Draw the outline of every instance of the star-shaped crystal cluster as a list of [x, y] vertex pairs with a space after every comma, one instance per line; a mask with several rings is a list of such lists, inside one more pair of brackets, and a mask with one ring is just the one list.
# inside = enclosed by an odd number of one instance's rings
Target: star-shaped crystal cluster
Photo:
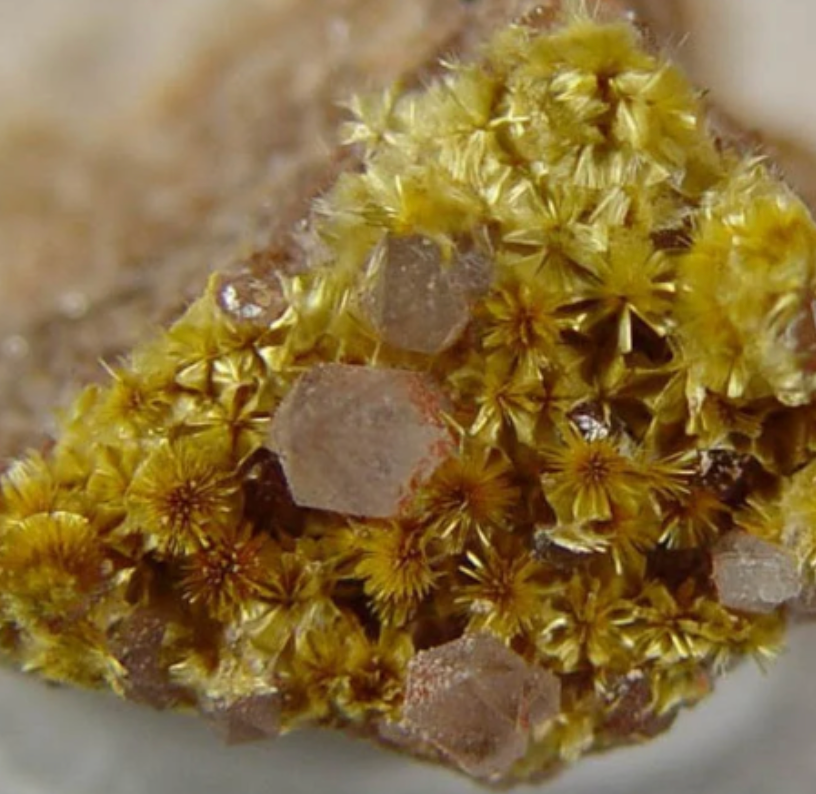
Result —
[[105, 385], [79, 395], [52, 449], [17, 462], [3, 478], [0, 508], [0, 645], [9, 661], [56, 681], [101, 688], [162, 708], [198, 709], [237, 742], [316, 724], [348, 728], [491, 782], [537, 778], [586, 753], [646, 739], [666, 730], [679, 710], [709, 694], [717, 676], [743, 657], [771, 658], [780, 646], [787, 613], [813, 609], [816, 552], [816, 228], [807, 209], [764, 161], [731, 147], [709, 127], [699, 92], [626, 21], [603, 21], [573, 10], [551, 26], [521, 21], [497, 32], [477, 62], [448, 64], [444, 75], [423, 89], [354, 101], [345, 139], [359, 150], [361, 169], [344, 173], [317, 202], [305, 228], [304, 261], [273, 266], [262, 256], [213, 277], [208, 290], [171, 329], [136, 350]]

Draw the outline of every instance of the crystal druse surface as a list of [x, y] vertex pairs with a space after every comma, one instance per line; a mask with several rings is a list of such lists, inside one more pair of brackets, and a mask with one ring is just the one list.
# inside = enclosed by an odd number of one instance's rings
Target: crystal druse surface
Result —
[[451, 64], [424, 88], [357, 99], [344, 136], [362, 165], [339, 176], [298, 228], [305, 241], [296, 262], [260, 253], [219, 274], [180, 320], [113, 368], [107, 385], [87, 387], [66, 415], [54, 443], [17, 461], [3, 477], [0, 504], [0, 648], [10, 662], [53, 681], [106, 689], [139, 703], [198, 712], [232, 741], [270, 737], [312, 724], [352, 730], [491, 783], [538, 779], [585, 754], [648, 739], [667, 729], [680, 709], [697, 703], [739, 659], [772, 657], [781, 647], [788, 611], [813, 612], [816, 573], [816, 428], [813, 299], [816, 288], [816, 228], [807, 209], [765, 162], [746, 156], [710, 129], [700, 94], [628, 20], [547, 11], [497, 31], [476, 61]]

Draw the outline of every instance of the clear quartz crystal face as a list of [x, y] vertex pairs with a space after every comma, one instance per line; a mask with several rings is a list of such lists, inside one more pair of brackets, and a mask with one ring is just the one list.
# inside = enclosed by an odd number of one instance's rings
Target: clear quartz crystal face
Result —
[[783, 604], [799, 596], [802, 584], [795, 558], [787, 549], [741, 532], [732, 532], [722, 538], [715, 547], [712, 554], [713, 578], [720, 602], [727, 607], [753, 613], [770, 613]]
[[525, 754], [532, 730], [553, 718], [559, 711], [560, 686], [557, 678], [545, 670], [528, 666], [526, 662], [490, 635], [471, 635], [420, 653], [410, 662], [406, 685], [406, 700], [403, 712], [403, 727], [418, 739], [432, 745], [468, 773], [481, 778], [500, 778]]
[[272, 428], [272, 444], [280, 455], [285, 475], [295, 501], [298, 505], [357, 516], [388, 518], [396, 516], [415, 488], [430, 476], [451, 450], [451, 438], [443, 419], [444, 396], [427, 377], [414, 372], [322, 363], [316, 366], [296, 383], [276, 412]]
[[469, 322], [473, 294], [484, 289], [484, 284], [489, 281], [490, 261], [476, 249], [459, 250], [455, 247], [447, 254], [437, 242], [423, 235], [397, 236], [389, 234], [374, 248], [367, 267], [366, 285], [361, 296], [362, 310], [384, 342], [401, 349], [426, 354], [438, 354], [455, 343]]
[[237, 322], [264, 326], [268, 326], [281, 317], [287, 307], [280, 280], [276, 274], [268, 273], [262, 276], [253, 272], [247, 268], [237, 268], [230, 272], [219, 274], [216, 278], [215, 294], [217, 303], [224, 313]]

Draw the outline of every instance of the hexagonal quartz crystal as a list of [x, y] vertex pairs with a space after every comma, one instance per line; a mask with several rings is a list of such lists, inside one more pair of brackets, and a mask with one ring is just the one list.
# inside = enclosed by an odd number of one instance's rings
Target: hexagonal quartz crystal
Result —
[[471, 296], [489, 285], [490, 261], [473, 246], [455, 249], [448, 262], [440, 245], [423, 235], [397, 236], [389, 235], [375, 247], [368, 264], [369, 285], [363, 292], [361, 304], [366, 316], [383, 341], [400, 349], [434, 355], [451, 346], [459, 337], [470, 319]]
[[273, 419], [272, 444], [280, 456], [287, 482], [295, 502], [301, 506], [366, 517], [386, 518], [395, 516], [418, 484], [425, 480], [450, 453], [452, 440], [442, 418], [444, 397], [430, 379], [417, 372], [337, 364], [319, 364], [300, 378], [280, 405]]
[[784, 548], [743, 532], [730, 532], [717, 543], [712, 552], [713, 578], [719, 600], [726, 607], [751, 613], [768, 613], [799, 595], [802, 585], [801, 579], [794, 556]]
[[281, 726], [281, 704], [279, 694], [274, 691], [249, 695], [230, 700], [215, 700], [204, 706], [203, 711], [221, 733], [228, 744], [237, 744], [278, 737]]
[[489, 634], [470, 635], [417, 654], [409, 664], [401, 727], [417, 741], [419, 747], [426, 744], [435, 748], [466, 773], [482, 779], [499, 780], [509, 772], [513, 764], [525, 755], [531, 732], [558, 714], [560, 706], [560, 680], [544, 669], [530, 666], [519, 656]]

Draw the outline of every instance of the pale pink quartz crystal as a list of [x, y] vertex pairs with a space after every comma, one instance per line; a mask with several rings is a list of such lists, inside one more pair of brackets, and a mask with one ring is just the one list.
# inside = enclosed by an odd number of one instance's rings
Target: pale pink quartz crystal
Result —
[[743, 532], [731, 532], [723, 537], [712, 551], [713, 579], [720, 603], [728, 608], [753, 613], [770, 613], [781, 605], [799, 595], [802, 584], [794, 556], [784, 548]]
[[365, 517], [386, 518], [397, 516], [417, 485], [427, 479], [452, 450], [452, 438], [443, 420], [444, 397], [432, 380], [422, 374], [410, 371], [338, 364], [318, 364], [299, 379], [278, 408], [272, 425], [272, 443], [279, 455], [293, 499], [300, 506]]
[[417, 654], [409, 663], [401, 728], [420, 745], [430, 745], [470, 775], [485, 779], [499, 779], [505, 776], [515, 762], [525, 756], [532, 731], [557, 715], [560, 709], [560, 683], [557, 677], [542, 668], [531, 665], [490, 634], [469, 635]]

